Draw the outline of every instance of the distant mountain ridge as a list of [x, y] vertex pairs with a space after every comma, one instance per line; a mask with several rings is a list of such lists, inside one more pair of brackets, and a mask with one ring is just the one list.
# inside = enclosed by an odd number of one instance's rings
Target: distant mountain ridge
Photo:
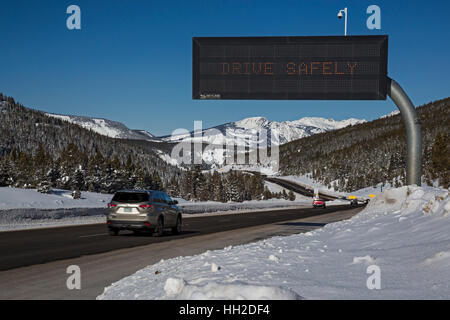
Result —
[[[245, 144], [246, 146], [255, 147], [257, 142], [261, 142], [262, 138], [252, 141], [244, 137], [255, 136], [261, 137], [265, 132], [270, 138], [270, 134], [275, 133], [278, 135], [278, 140], [272, 140], [272, 143], [280, 145], [291, 141], [310, 136], [314, 134], [327, 132], [333, 130], [340, 129], [352, 125], [360, 124], [366, 122], [366, 120], [352, 118], [340, 121], [316, 117], [306, 117], [292, 121], [281, 121], [283, 122], [270, 121], [264, 117], [250, 117], [234, 122], [224, 124], [203, 130], [203, 142], [207, 142], [211, 144], [223, 144], [232, 139], [238, 144]], [[175, 142], [183, 140], [192, 141], [198, 140], [200, 137], [193, 137], [192, 132], [188, 134], [161, 137], [162, 141]]]
[[[274, 144], [282, 144], [318, 133], [322, 133], [366, 122], [366, 120], [352, 118], [339, 121], [317, 117], [306, 117], [292, 121], [281, 121], [283, 122], [270, 121], [264, 117], [249, 117], [241, 120], [220, 125], [202, 130], [202, 141], [206, 143], [215, 144], [224, 144], [231, 139], [238, 144], [244, 144], [251, 147], [256, 147], [257, 143], [261, 143], [261, 139], [253, 141], [244, 138], [255, 134], [261, 137], [263, 133], [267, 133], [270, 138], [271, 133], [278, 133], [278, 140], [272, 140]], [[123, 123], [102, 118], [97, 118], [82, 116], [62, 115], [46, 113], [47, 116], [57, 118], [93, 131], [102, 135], [113, 138], [139, 140], [173, 142], [198, 140], [192, 133], [172, 136], [165, 136], [157, 137], [145, 130], [136, 130], [130, 129]]]
[[56, 114], [46, 113], [46, 115], [52, 117], [57, 118], [93, 131], [97, 133], [108, 137], [115, 138], [123, 139], [142, 140], [155, 140], [155, 136], [148, 132], [144, 130], [138, 130], [130, 129], [125, 125], [123, 123], [102, 118], [97, 118], [82, 116], [64, 115], [60, 115]]

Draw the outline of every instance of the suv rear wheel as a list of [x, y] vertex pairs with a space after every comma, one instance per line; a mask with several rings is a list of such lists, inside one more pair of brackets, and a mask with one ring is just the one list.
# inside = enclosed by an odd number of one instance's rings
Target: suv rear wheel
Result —
[[177, 218], [176, 226], [172, 228], [172, 233], [175, 234], [180, 234], [182, 230], [182, 222], [180, 214]]
[[164, 223], [162, 218], [159, 218], [157, 224], [157, 226], [154, 231], [153, 236], [157, 237], [161, 237], [163, 235], [164, 229]]

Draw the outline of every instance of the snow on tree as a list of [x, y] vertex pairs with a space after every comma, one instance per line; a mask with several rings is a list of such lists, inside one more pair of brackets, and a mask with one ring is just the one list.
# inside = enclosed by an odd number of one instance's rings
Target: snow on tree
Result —
[[81, 191], [79, 190], [73, 190], [72, 193], [72, 198], [75, 199], [80, 199], [81, 197]]
[[50, 194], [52, 193], [52, 189], [51, 182], [47, 180], [45, 180], [38, 183], [37, 188], [37, 192], [39, 192], [45, 194]]

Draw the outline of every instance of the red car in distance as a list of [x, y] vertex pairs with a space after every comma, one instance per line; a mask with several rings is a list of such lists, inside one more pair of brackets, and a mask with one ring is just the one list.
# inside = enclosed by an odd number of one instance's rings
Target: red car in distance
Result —
[[326, 208], [326, 203], [324, 199], [318, 197], [314, 197], [313, 200], [313, 207], [315, 208], [319, 207]]

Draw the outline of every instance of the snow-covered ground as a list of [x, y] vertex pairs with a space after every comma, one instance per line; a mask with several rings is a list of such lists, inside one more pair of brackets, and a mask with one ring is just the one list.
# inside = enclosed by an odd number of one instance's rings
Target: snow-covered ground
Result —
[[305, 185], [311, 187], [321, 189], [332, 192], [333, 190], [334, 189], [330, 189], [321, 183], [313, 179], [306, 175], [298, 175], [292, 176], [277, 176], [277, 178], [279, 178], [295, 182], [301, 185]]
[[214, 168], [210, 170], [204, 170], [211, 172], [216, 171], [220, 173], [226, 173], [232, 170], [251, 171], [259, 172], [260, 173], [264, 175], [269, 175], [267, 176], [275, 175], [279, 172], [273, 169], [277, 166], [267, 165], [244, 165], [230, 164], [226, 164], [228, 165], [224, 165], [219, 168]]
[[[311, 205], [312, 201], [311, 198], [295, 193], [296, 199], [292, 201], [281, 199], [275, 199], [256, 201], [256, 200], [240, 202], [229, 202], [225, 203], [213, 201], [199, 202], [192, 202], [177, 198], [176, 199], [179, 203], [178, 205], [181, 211], [186, 214], [195, 213], [203, 213], [227, 211], [264, 209], [289, 207], [301, 205]], [[277, 193], [282, 192], [283, 188], [278, 185], [269, 182], [265, 182], [265, 184], [271, 192], [275, 192]], [[289, 190], [285, 189], [287, 194]], [[335, 204], [339, 204], [337, 201]], [[348, 205], [348, 202], [344, 203]]]
[[0, 187], [0, 210], [33, 208], [46, 209], [93, 208], [106, 207], [107, 203], [111, 201], [112, 195], [106, 194], [87, 192], [81, 192], [81, 199], [73, 199], [71, 195], [71, 191], [66, 190], [54, 189], [51, 194], [43, 194], [36, 191], [36, 189], [27, 189], [4, 187]]
[[[336, 191], [332, 188], [329, 188], [321, 183], [309, 177], [309, 175], [292, 175], [290, 176], [274, 176], [274, 177], [285, 180], [294, 182], [302, 186], [307, 188], [311, 188], [317, 190], [321, 194], [331, 195], [337, 197], [344, 197], [355, 196], [359, 199], [369, 199], [378, 194], [382, 192], [378, 184], [376, 187], [369, 187], [357, 190], [350, 192], [342, 192]], [[383, 190], [387, 190], [393, 188], [388, 182], [383, 188]], [[334, 182], [332, 180], [331, 184]]]
[[109, 286], [97, 299], [298, 299], [302, 297], [309, 299], [448, 299], [450, 294], [450, 205], [448, 190], [425, 187], [408, 186], [384, 191], [376, 196], [363, 211], [349, 220], [329, 224], [322, 228], [303, 234], [274, 238], [245, 245], [207, 252], [195, 256], [175, 258], [149, 266]]
[[[72, 199], [70, 191], [55, 189], [52, 194], [42, 194], [33, 189], [27, 189], [0, 187], [0, 231], [17, 230], [36, 228], [99, 223], [105, 223], [106, 207], [113, 195], [87, 192], [82, 192], [81, 199]], [[180, 210], [183, 214], [192, 215], [211, 213], [212, 214], [222, 214], [232, 212], [248, 212], [256, 210], [303, 206], [311, 204], [311, 199], [298, 195], [295, 201], [280, 199], [275, 199], [256, 201], [232, 202], [224, 203], [212, 201], [198, 202], [192, 202], [179, 198], [175, 198], [179, 203]], [[271, 190], [279, 190], [275, 184]]]
[[106, 209], [100, 209], [89, 208], [85, 209], [56, 209], [50, 210], [28, 209], [15, 209], [8, 211], [0, 211], [0, 232], [5, 231], [13, 231], [33, 229], [48, 228], [67, 226], [72, 226], [103, 223], [106, 223]]
[[52, 194], [43, 194], [38, 192], [34, 189], [25, 189], [4, 187], [0, 187], [0, 231], [17, 230], [73, 225], [100, 223], [105, 222], [106, 205], [111, 199], [113, 195], [88, 192], [81, 192], [81, 199], [73, 199], [71, 195], [71, 191], [66, 190], [54, 189]]
[[[287, 194], [290, 190], [287, 189], [282, 187], [277, 184], [266, 181], [265, 180], [265, 185], [269, 190], [270, 192], [275, 193], [282, 193], [283, 191], [284, 190]], [[301, 201], [301, 200], [306, 202], [311, 203], [311, 198], [309, 197], [307, 197], [298, 193], [294, 192], [296, 202], [297, 201]]]
[[225, 203], [212, 201], [200, 202], [183, 202], [179, 204], [180, 211], [184, 214], [190, 214], [211, 213], [215, 212], [219, 213], [226, 211], [249, 211], [261, 209], [281, 208], [301, 206], [308, 205], [310, 206], [312, 202], [311, 199], [305, 198], [308, 200], [298, 200], [292, 201], [281, 199], [258, 200], [254, 200], [241, 202], [229, 202]]

